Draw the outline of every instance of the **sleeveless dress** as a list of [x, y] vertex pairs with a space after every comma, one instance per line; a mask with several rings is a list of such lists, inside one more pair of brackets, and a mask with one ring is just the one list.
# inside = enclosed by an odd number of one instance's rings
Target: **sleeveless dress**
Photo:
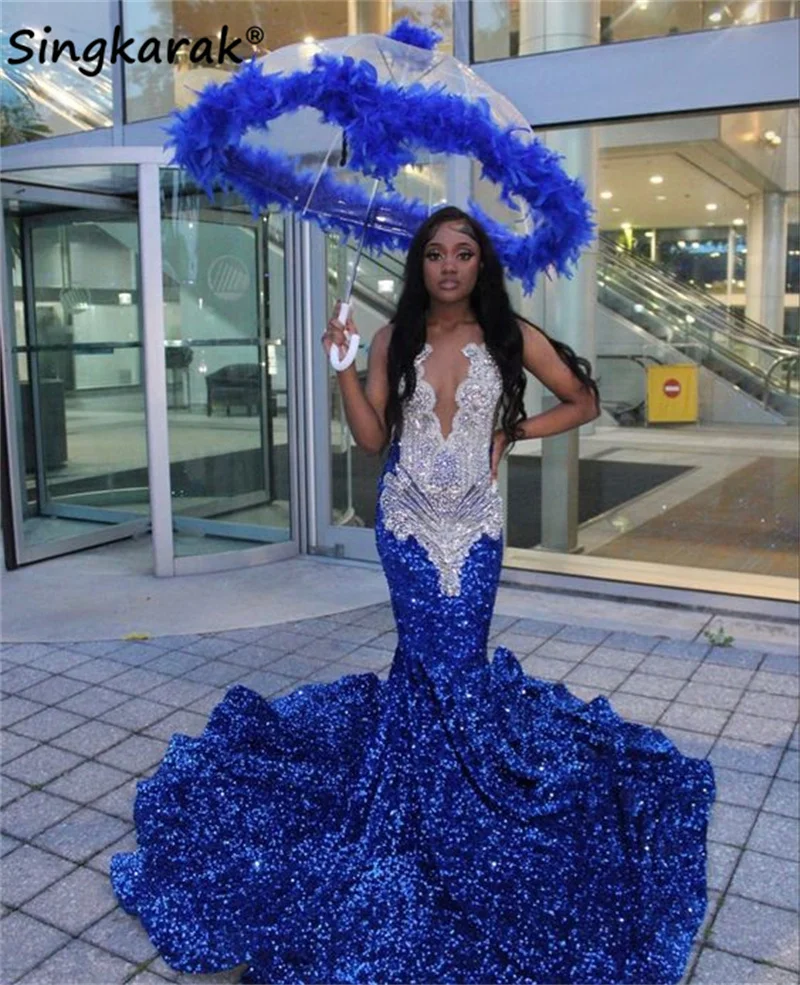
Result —
[[124, 909], [138, 916], [164, 959], [178, 971], [207, 973], [246, 964], [246, 983], [678, 983], [705, 910], [706, 827], [715, 787], [710, 763], [684, 757], [661, 732], [623, 721], [602, 696], [586, 704], [558, 685], [527, 677], [512, 653], [502, 647], [487, 655], [488, 635], [502, 561], [502, 503], [490, 480], [489, 451], [501, 389], [500, 375], [485, 346], [472, 343], [462, 349], [470, 367], [457, 392], [452, 432], [444, 439], [424, 365], [432, 350], [428, 344], [416, 358], [417, 387], [405, 407], [402, 437], [392, 445], [379, 485], [376, 536], [397, 625], [398, 645], [387, 681], [367, 672], [307, 686], [271, 702], [241, 685], [228, 691], [199, 738], [175, 735], [155, 775], [138, 784], [135, 811], [139, 849], [111, 859], [112, 884]]

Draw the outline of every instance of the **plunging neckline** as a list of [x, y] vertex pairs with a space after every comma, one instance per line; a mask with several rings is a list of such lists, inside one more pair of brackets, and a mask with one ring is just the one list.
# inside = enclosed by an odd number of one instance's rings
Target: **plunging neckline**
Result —
[[457, 430], [456, 426], [462, 410], [461, 401], [462, 392], [465, 386], [470, 380], [473, 373], [474, 362], [473, 357], [475, 352], [479, 350], [486, 351], [486, 343], [472, 341], [461, 347], [460, 352], [467, 358], [468, 366], [465, 376], [457, 385], [453, 396], [455, 407], [448, 434], [445, 435], [441, 420], [436, 411], [440, 398], [437, 392], [425, 375], [425, 363], [433, 351], [433, 346], [425, 341], [422, 351], [417, 358], [417, 386], [422, 385], [429, 397], [428, 406], [424, 407], [436, 423], [436, 431], [442, 445], [446, 445]]

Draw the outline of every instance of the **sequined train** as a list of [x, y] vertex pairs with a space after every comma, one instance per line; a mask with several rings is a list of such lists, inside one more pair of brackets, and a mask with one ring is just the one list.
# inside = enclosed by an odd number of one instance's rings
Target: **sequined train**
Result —
[[138, 786], [135, 810], [139, 849], [111, 859], [112, 883], [125, 910], [138, 915], [166, 962], [183, 972], [212, 972], [246, 963], [245, 983], [678, 983], [705, 909], [706, 826], [715, 786], [709, 762], [685, 758], [661, 732], [623, 721], [602, 696], [586, 704], [562, 687], [527, 677], [512, 653], [501, 647], [487, 660], [488, 634], [503, 557], [496, 498], [488, 476], [488, 444], [500, 382], [485, 349], [476, 345], [463, 350], [469, 362], [450, 436], [443, 438], [422, 366], [430, 347], [418, 356], [418, 385], [404, 417], [403, 437], [390, 451], [379, 488], [376, 535], [397, 624], [398, 644], [387, 681], [367, 673], [304, 687], [271, 703], [241, 685], [230, 689], [199, 738], [175, 735], [157, 772]]

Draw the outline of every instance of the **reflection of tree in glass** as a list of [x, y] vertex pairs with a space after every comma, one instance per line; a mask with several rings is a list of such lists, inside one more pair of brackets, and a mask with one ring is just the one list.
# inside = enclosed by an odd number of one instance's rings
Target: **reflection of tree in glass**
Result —
[[[177, 106], [185, 105], [194, 100], [194, 90], [201, 90], [210, 79], [200, 74], [204, 70], [215, 74], [236, 69], [238, 63], [232, 58], [225, 58], [219, 63], [222, 30], [227, 27], [226, 46], [238, 37], [243, 40], [232, 50], [242, 60], [268, 51], [268, 38], [255, 48], [246, 41], [246, 30], [253, 25], [267, 27], [264, 22], [272, 11], [261, 2], [209, 2], [205, 0], [182, 0], [178, 2], [147, 2], [130, 0], [125, 4], [127, 36], [134, 36], [140, 45], [147, 38], [160, 38], [162, 64], [148, 63], [126, 66], [128, 120], [135, 121], [166, 115]], [[168, 39], [189, 40], [189, 45], [180, 46], [172, 66], [166, 63]], [[204, 39], [211, 43], [200, 47], [195, 54], [202, 60], [193, 63], [189, 56], [195, 44]], [[194, 79], [191, 72], [199, 73]]]
[[[172, 186], [170, 191], [165, 190], [162, 200], [162, 233], [165, 295], [171, 295], [179, 289], [179, 285], [194, 285], [197, 277], [197, 255], [201, 205], [206, 203], [205, 196], [196, 192], [184, 173], [173, 169], [168, 175]], [[167, 181], [167, 176], [162, 180]]]
[[[134, 37], [138, 46], [151, 37], [161, 41], [161, 64], [150, 62], [125, 66], [126, 98], [126, 116], [132, 122], [166, 115], [172, 111], [175, 101], [175, 72], [189, 66], [187, 52], [196, 40], [209, 35], [192, 31], [192, 27], [201, 23], [201, 9], [210, 5], [199, 0], [183, 0], [179, 3], [167, 2], [131, 2], [124, 4], [125, 35]], [[166, 59], [168, 39], [177, 39], [186, 37], [191, 46], [183, 46], [178, 52], [174, 65], [169, 65]], [[213, 33], [210, 37], [216, 48], [216, 39]]]
[[412, 21], [438, 30], [443, 36], [443, 43], [447, 43], [450, 39], [450, 34], [452, 29], [451, 8], [452, 4], [448, 2], [418, 3], [411, 3], [393, 5], [392, 18], [394, 23], [406, 18]]
[[4, 85], [0, 90], [0, 146], [6, 146], [33, 141], [46, 137], [52, 133], [51, 129], [42, 120], [34, 104], [28, 99], [18, 94], [12, 96]]

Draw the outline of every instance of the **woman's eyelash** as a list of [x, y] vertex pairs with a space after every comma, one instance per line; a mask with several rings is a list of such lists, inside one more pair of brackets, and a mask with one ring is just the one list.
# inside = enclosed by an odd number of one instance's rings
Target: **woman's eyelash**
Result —
[[[465, 251], [458, 254], [458, 258], [461, 259], [470, 260], [475, 254], [469, 251]], [[426, 259], [433, 260], [441, 258], [441, 254], [437, 251], [432, 251], [426, 254]]]

